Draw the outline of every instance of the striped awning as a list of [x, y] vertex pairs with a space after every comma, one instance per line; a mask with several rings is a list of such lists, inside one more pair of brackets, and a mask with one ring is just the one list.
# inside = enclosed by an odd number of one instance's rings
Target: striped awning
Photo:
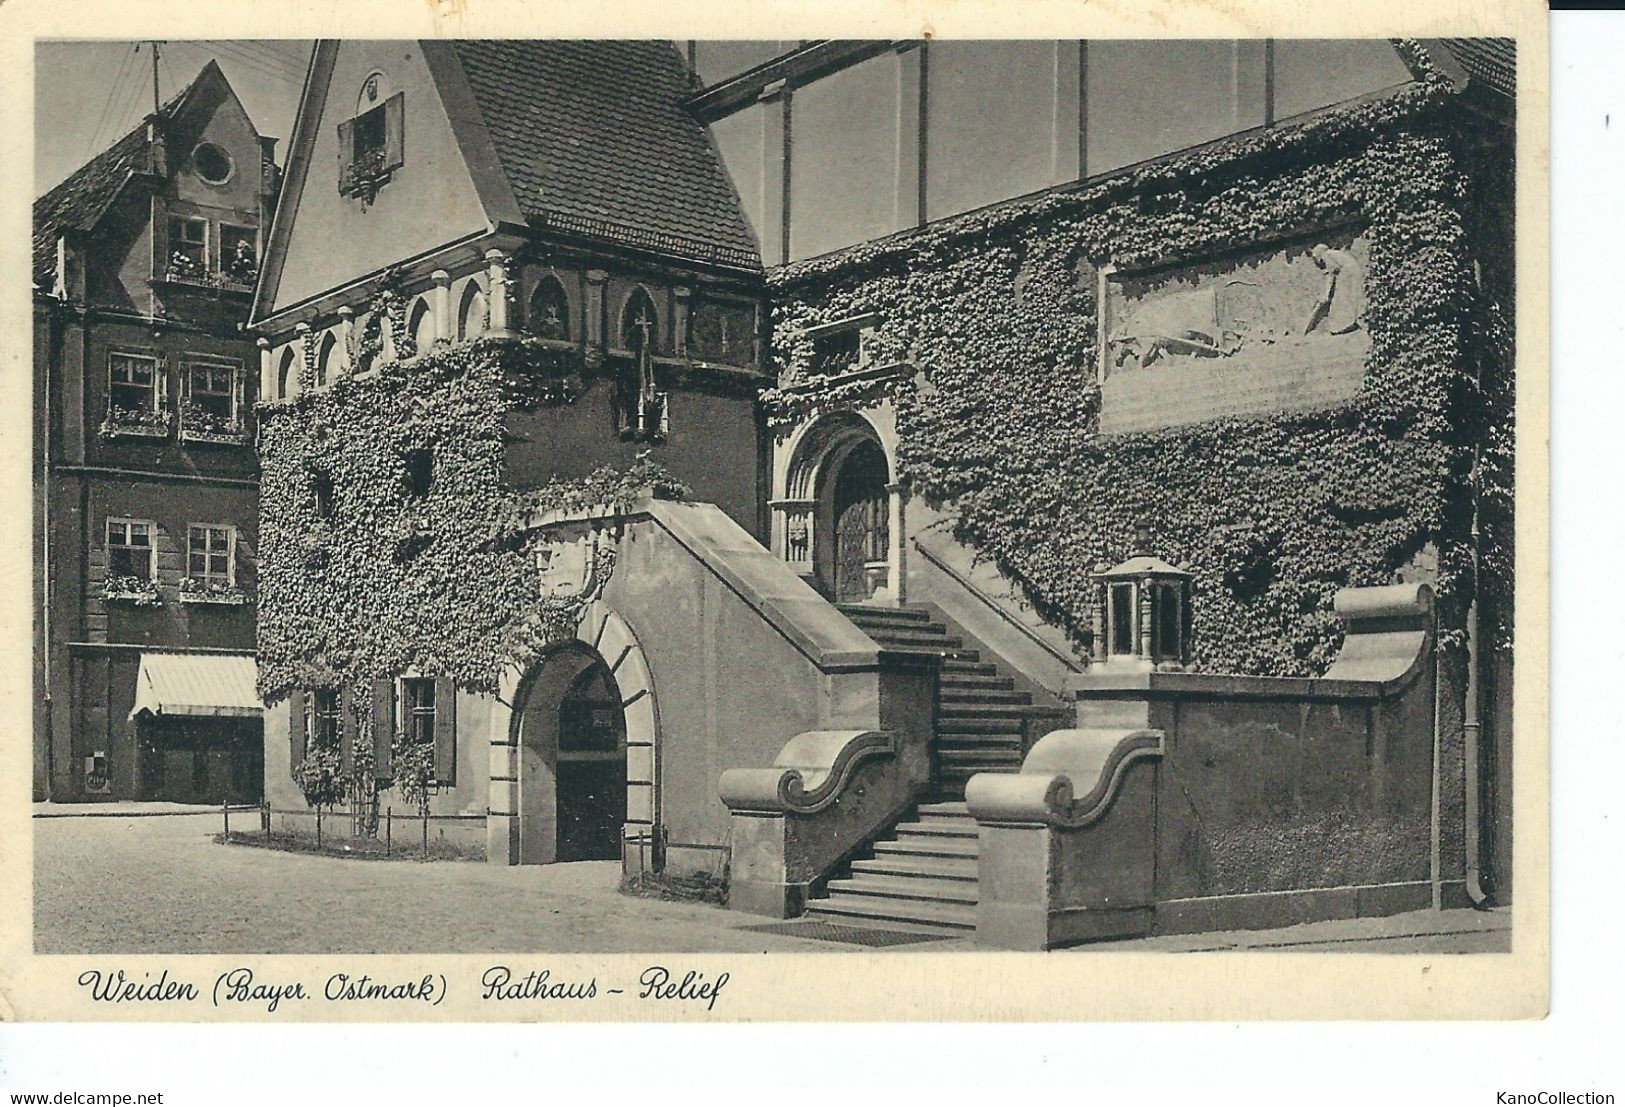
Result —
[[143, 652], [138, 673], [135, 703], [129, 717], [133, 719], [144, 713], [154, 716], [260, 716], [262, 707], [256, 692], [256, 665], [252, 654], [196, 654]]

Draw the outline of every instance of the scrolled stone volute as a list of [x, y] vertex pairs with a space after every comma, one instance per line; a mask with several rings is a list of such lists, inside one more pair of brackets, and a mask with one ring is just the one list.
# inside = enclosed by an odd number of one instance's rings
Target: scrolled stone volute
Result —
[[859, 767], [870, 760], [895, 754], [894, 738], [890, 733], [870, 730], [825, 730], [804, 732], [793, 737], [782, 749], [772, 767], [729, 769], [720, 776], [718, 789], [721, 800], [732, 810], [812, 815], [834, 804]]
[[[1102, 728], [1056, 730], [1042, 737], [1029, 752], [1019, 772], [1012, 774], [983, 773], [972, 776], [966, 786], [966, 804], [979, 823], [1045, 824], [1058, 829], [1079, 829], [1098, 821], [1109, 808], [1130, 765], [1136, 760], [1162, 757], [1164, 750], [1164, 732], [1152, 729], [1126, 731]], [[1081, 795], [1076, 794], [1081, 786], [1088, 789]]]

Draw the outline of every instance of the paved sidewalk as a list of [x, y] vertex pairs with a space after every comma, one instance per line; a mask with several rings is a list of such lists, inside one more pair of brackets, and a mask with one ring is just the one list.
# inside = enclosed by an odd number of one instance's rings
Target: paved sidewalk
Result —
[[[102, 817], [40, 819], [34, 827], [35, 950], [40, 953], [354, 953], [881, 952], [902, 954], [976, 950], [968, 937], [875, 947], [762, 931], [774, 921], [695, 903], [658, 901], [619, 894], [616, 862], [593, 862], [510, 868], [470, 862], [365, 861], [218, 844], [219, 809], [143, 804]], [[1275, 930], [1168, 936], [1076, 947], [1078, 952], [1258, 950], [1449, 954], [1504, 951], [1510, 947], [1510, 913], [1455, 910], [1302, 925]]]
[[1099, 943], [1079, 949], [1188, 952], [1237, 951], [1282, 952], [1412, 953], [1497, 953], [1510, 951], [1511, 909], [1500, 908], [1488, 911], [1464, 909], [1414, 911], [1396, 915], [1310, 923], [1269, 930], [1214, 932]]
[[[32, 818], [81, 818], [145, 816], [194, 815], [211, 814], [219, 818], [221, 812], [220, 805], [185, 804], [163, 801], [120, 801], [66, 803], [45, 801], [33, 803]], [[231, 805], [231, 812], [252, 812], [258, 809], [255, 804]]]

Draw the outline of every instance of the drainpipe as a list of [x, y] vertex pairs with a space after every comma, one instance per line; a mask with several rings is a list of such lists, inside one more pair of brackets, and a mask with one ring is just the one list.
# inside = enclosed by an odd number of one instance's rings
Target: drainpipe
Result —
[[[1463, 729], [1465, 766], [1466, 805], [1465, 810], [1466, 892], [1474, 910], [1488, 910], [1489, 898], [1482, 885], [1481, 863], [1480, 744], [1478, 607], [1476, 595], [1466, 615], [1467, 655], [1467, 669]], [[1476, 580], [1477, 519], [1475, 503], [1473, 537], [1475, 580]]]

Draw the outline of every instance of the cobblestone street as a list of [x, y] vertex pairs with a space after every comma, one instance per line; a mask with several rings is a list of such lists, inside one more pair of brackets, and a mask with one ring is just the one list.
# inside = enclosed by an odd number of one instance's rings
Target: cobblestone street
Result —
[[[875, 948], [755, 931], [770, 921], [702, 904], [657, 901], [619, 894], [616, 864], [597, 862], [506, 868], [475, 862], [360, 861], [216, 844], [220, 813], [120, 815], [100, 811], [62, 817], [61, 804], [35, 820], [35, 948], [38, 953], [313, 953], [876, 952]], [[1276, 930], [1164, 936], [1081, 947], [1086, 950], [1169, 951], [1255, 950], [1418, 953], [1502, 952], [1510, 946], [1510, 916], [1506, 911], [1421, 913], [1317, 923]], [[968, 939], [884, 946], [886, 952], [974, 950]]]
[[565, 953], [648, 951], [721, 952], [805, 951], [830, 953], [853, 947], [745, 931], [737, 927], [768, 922], [701, 904], [665, 902], [618, 894], [618, 866], [608, 861], [507, 869], [476, 862], [359, 861], [215, 844], [222, 819], [215, 813], [158, 817], [35, 818], [35, 948], [38, 953], [114, 952], [125, 953], [466, 953], [534, 951]]

